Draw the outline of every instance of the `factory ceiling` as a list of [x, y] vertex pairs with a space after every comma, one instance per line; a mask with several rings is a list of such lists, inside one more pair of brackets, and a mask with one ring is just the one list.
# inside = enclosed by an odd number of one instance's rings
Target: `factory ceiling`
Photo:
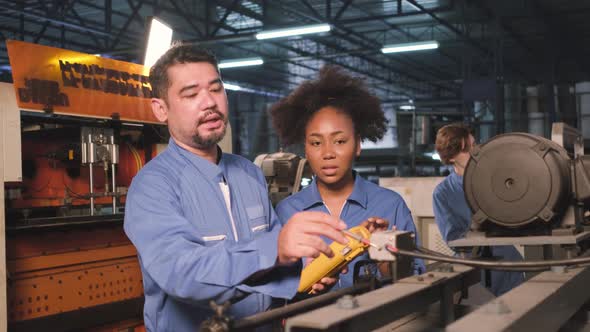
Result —
[[[22, 1], [0, 1], [0, 40], [15, 39], [90, 53], [121, 60], [141, 63], [143, 59], [149, 18], [155, 15], [174, 29], [173, 39], [202, 44], [214, 51], [219, 59], [263, 57], [264, 65], [223, 70], [224, 79], [256, 91], [284, 95], [303, 80], [314, 77], [323, 64], [337, 64], [363, 77], [383, 100], [394, 103], [409, 100], [458, 100], [467, 81], [483, 79], [490, 81], [527, 84], [550, 83], [573, 83], [590, 79], [590, 1], [546, 0], [329, 0], [325, 1], [303, 0], [208, 0], [196, 1], [174, 0], [96, 0], [42, 1], [26, 0]], [[328, 32], [291, 38], [256, 40], [255, 35], [259, 31], [328, 22], [332, 29]], [[407, 53], [383, 54], [380, 49], [385, 45], [434, 40], [440, 44], [438, 49]], [[10, 68], [5, 43], [0, 44], [0, 68], [4, 80], [8, 80]]]

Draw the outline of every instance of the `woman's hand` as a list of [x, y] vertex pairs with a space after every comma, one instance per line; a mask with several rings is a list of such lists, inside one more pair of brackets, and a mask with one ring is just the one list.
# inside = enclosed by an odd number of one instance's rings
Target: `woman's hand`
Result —
[[[322, 278], [319, 282], [314, 284], [311, 289], [310, 293], [313, 294], [317, 294], [325, 292], [329, 290], [337, 283], [339, 279], [339, 275], [337, 275], [333, 277], [326, 277]], [[305, 264], [306, 266], [312, 262], [314, 258], [307, 258], [309, 259], [305, 259]], [[339, 272], [344, 274], [348, 272], [348, 267], [345, 267]]]
[[[378, 232], [387, 230], [389, 226], [389, 221], [386, 220], [378, 217], [371, 217], [361, 223], [360, 226], [362, 226], [368, 229], [370, 233]], [[392, 228], [395, 229], [395, 226]]]

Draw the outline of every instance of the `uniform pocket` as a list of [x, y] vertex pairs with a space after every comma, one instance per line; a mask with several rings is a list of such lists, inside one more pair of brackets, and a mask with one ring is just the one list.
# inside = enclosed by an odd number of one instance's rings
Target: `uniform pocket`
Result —
[[218, 241], [225, 240], [227, 236], [224, 234], [220, 234], [222, 235], [218, 235], [204, 236], [202, 237], [205, 242], [214, 242]]
[[269, 226], [268, 223], [267, 217], [265, 214], [264, 209], [262, 205], [253, 205], [255, 206], [246, 207], [246, 211], [248, 216], [249, 222], [249, 226], [252, 233], [262, 232], [267, 230]]
[[207, 247], [211, 247], [224, 242], [227, 238], [227, 234], [223, 234], [221, 230], [217, 229], [213, 230], [210, 230], [201, 235], [201, 238], [203, 242], [203, 245]]

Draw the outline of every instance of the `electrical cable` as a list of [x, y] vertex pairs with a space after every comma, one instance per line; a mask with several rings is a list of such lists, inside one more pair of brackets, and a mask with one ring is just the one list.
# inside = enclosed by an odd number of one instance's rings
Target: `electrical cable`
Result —
[[[544, 267], [524, 268], [515, 268], [507, 267], [502, 269], [502, 271], [524, 272], [531, 272], [544, 271], [549, 269], [548, 267]], [[440, 257], [453, 257], [457, 258], [454, 256], [449, 256], [442, 253], [431, 250], [420, 246], [416, 246], [416, 250], [419, 252], [426, 254], [434, 255]]]
[[429, 249], [424, 247], [418, 246], [416, 246], [416, 250], [423, 253], [428, 254], [430, 254], [440, 256], [446, 256], [443, 253], [432, 250]]
[[88, 198], [81, 194], [77, 193], [74, 191], [66, 184], [65, 173], [62, 173], [62, 183], [70, 195], [77, 199], [87, 200]]
[[[524, 267], [504, 267], [500, 268], [484, 268], [491, 270], [498, 270], [512, 272], [536, 272], [545, 271], [550, 269], [550, 267], [528, 267], [524, 268]], [[434, 251], [421, 247], [416, 247], [418, 252], [444, 258], [447, 257], [451, 257], [455, 258], [457, 257], [447, 255]], [[444, 261], [437, 259], [436, 261], [440, 263], [444, 263]], [[473, 258], [469, 260], [474, 261]], [[488, 262], [494, 262], [492, 261], [485, 261]], [[433, 258], [429, 260], [434, 260]], [[468, 264], [463, 264], [466, 265]]]
[[444, 262], [456, 264], [460, 264], [474, 267], [494, 270], [513, 271], [535, 271], [546, 270], [553, 266], [570, 266], [590, 263], [590, 257], [583, 257], [567, 259], [554, 260], [517, 262], [513, 261], [509, 262], [505, 261], [501, 262], [472, 259], [459, 258], [442, 254], [432, 254], [422, 253], [418, 251], [410, 251], [396, 248], [390, 245], [386, 245], [385, 248], [390, 252], [395, 255], [412, 257]]

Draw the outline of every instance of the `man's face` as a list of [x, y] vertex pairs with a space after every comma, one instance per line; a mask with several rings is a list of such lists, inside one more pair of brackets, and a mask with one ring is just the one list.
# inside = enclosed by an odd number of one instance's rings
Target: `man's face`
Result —
[[340, 183], [351, 171], [353, 161], [360, 153], [360, 141], [356, 138], [352, 119], [346, 114], [332, 107], [328, 106], [321, 109], [313, 115], [307, 124], [305, 132], [305, 153], [313, 173], [317, 176], [317, 180], [327, 185]]
[[167, 100], [157, 99], [152, 99], [152, 108], [157, 118], [162, 122], [167, 122], [172, 137], [179, 143], [198, 149], [206, 149], [216, 145], [225, 135], [228, 119], [228, 108], [227, 97], [219, 74], [213, 65], [205, 62], [177, 64], [170, 67], [167, 72], [170, 84], [167, 94]]

